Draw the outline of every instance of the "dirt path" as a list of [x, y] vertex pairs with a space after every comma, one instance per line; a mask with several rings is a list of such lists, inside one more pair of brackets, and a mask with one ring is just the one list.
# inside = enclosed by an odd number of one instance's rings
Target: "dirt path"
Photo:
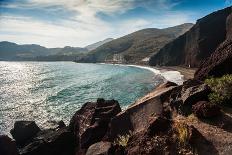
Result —
[[180, 120], [185, 122], [189, 125], [193, 125], [205, 138], [206, 139], [211, 143], [213, 147], [216, 151], [217, 152], [213, 154], [224, 155], [232, 155], [232, 108], [228, 109], [230, 110], [227, 109], [227, 111], [223, 111], [223, 113], [220, 117], [208, 120], [200, 120], [194, 116], [192, 115], [186, 118], [182, 116], [179, 116], [175, 118], [178, 120]]

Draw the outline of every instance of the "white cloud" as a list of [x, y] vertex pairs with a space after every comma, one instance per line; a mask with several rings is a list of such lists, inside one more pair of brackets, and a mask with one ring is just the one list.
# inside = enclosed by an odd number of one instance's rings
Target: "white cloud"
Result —
[[11, 15], [7, 16], [1, 16], [0, 25], [0, 40], [6, 40], [18, 43], [34, 43], [49, 47], [76, 46], [84, 46], [90, 43], [99, 41], [109, 37], [119, 37], [143, 28], [152, 27], [159, 27], [157, 28], [172, 26], [186, 22], [189, 20], [187, 15], [172, 12], [162, 15], [162, 17], [154, 17], [154, 19], [132, 19], [122, 20], [116, 23], [112, 23], [104, 21], [95, 15], [99, 12], [103, 12], [110, 15], [117, 13], [121, 13], [131, 8], [137, 7], [137, 4], [148, 8], [150, 3], [155, 3], [157, 8], [162, 7], [166, 9], [170, 9], [171, 5], [168, 0], [148, 0], [146, 4], [143, 0], [127, 0], [129, 1], [121, 0], [61, 0], [57, 1], [51, 0], [27, 0], [27, 3], [15, 3], [8, 6], [14, 8], [20, 7], [21, 8], [33, 8], [54, 6], [58, 6], [68, 10], [74, 11], [75, 13], [71, 18], [63, 19], [57, 24], [49, 21], [44, 21], [29, 17], [21, 16], [15, 16]]

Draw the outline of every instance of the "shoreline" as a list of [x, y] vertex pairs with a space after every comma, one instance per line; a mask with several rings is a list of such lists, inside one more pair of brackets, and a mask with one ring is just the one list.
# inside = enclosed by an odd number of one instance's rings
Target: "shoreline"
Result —
[[152, 72], [157, 75], [160, 75], [163, 79], [164, 77], [164, 82], [167, 81], [173, 82], [178, 84], [179, 85], [183, 84], [183, 82], [194, 77], [194, 74], [196, 70], [196, 68], [190, 68], [179, 66], [164, 66], [160, 67], [144, 65], [128, 64], [122, 64], [104, 63], [98, 63], [100, 64], [117, 65], [122, 66], [126, 66], [139, 68], [148, 70]]

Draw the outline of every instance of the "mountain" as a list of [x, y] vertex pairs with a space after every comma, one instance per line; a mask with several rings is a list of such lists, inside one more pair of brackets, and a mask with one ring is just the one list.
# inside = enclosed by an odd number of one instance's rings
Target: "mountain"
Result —
[[43, 47], [42, 46], [33, 44], [29, 45], [20, 45], [13, 43], [5, 41], [1, 42], [0, 43], [0, 59], [15, 59], [17, 57], [23, 57], [27, 58], [33, 56], [35, 56], [46, 55], [47, 51], [47, 48]]
[[88, 49], [89, 51], [93, 50], [102, 45], [115, 39], [111, 38], [108, 38], [102, 41], [97, 42], [89, 45], [84, 48]]
[[219, 45], [225, 41], [227, 34], [226, 26], [227, 24], [227, 18], [232, 12], [232, 7], [229, 7], [222, 10], [217, 11], [206, 16], [198, 20], [196, 24], [187, 32], [171, 42], [166, 45], [151, 57], [149, 63], [151, 65], [166, 65], [164, 66], [181, 65], [195, 67], [199, 67], [206, 59], [210, 57], [213, 52], [217, 49]]
[[19, 45], [15, 43], [5, 41], [1, 41], [3, 42], [0, 42], [0, 60], [37, 60], [37, 58], [41, 58], [39, 60], [42, 58], [49, 57], [51, 60], [52, 56], [55, 61], [56, 57], [68, 56], [70, 57], [69, 59], [73, 56], [72, 60], [74, 60], [76, 55], [79, 55], [89, 51], [85, 48], [75, 47], [71, 47], [67, 46], [63, 48], [47, 48], [39, 45], [33, 44], [28, 45], [28, 44], [23, 45]]
[[129, 63], [142, 63], [143, 59], [145, 62], [149, 57], [155, 53], [166, 44], [182, 34], [188, 30], [194, 25], [189, 23], [188, 24], [184, 24], [177, 26], [169, 28], [163, 29], [150, 28], [141, 30], [127, 35], [123, 37], [116, 39], [113, 40], [100, 46], [94, 50], [93, 50], [84, 57], [79, 60], [82, 62], [115, 62], [120, 63], [118, 62]]

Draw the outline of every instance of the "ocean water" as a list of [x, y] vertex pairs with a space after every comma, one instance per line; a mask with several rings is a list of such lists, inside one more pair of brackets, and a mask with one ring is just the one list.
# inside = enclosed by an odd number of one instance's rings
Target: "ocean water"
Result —
[[92, 101], [96, 101], [97, 98], [114, 99], [119, 101], [120, 105], [124, 108], [153, 89], [159, 84], [163, 82], [163, 78], [159, 75], [151, 71], [144, 69], [131, 66], [108, 65], [104, 64], [82, 64], [71, 62], [6, 62], [2, 61], [0, 64], [0, 134], [8, 134], [13, 125], [16, 120], [35, 120], [37, 124], [42, 127], [47, 127], [54, 121], [64, 120], [67, 125], [71, 117], [85, 102]]

